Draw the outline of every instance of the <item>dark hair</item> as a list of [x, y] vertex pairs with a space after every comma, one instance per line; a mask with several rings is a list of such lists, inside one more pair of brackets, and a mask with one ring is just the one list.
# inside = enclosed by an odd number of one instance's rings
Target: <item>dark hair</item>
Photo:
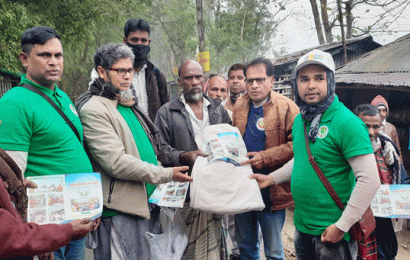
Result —
[[130, 58], [133, 63], [134, 59], [134, 54], [130, 48], [126, 45], [117, 43], [108, 43], [98, 48], [94, 56], [95, 69], [96, 67], [96, 70], [98, 66], [100, 66], [107, 71], [117, 62], [121, 59], [126, 58]]
[[244, 70], [245, 66], [246, 65], [239, 63], [235, 63], [237, 64], [232, 65], [229, 70], [228, 73], [228, 78], [229, 76], [232, 70], [233, 71], [240, 70]]
[[354, 112], [356, 116], [360, 116], [358, 115], [362, 114], [366, 116], [373, 116], [380, 115], [380, 111], [374, 106], [369, 104], [361, 104], [356, 107]]
[[40, 26], [38, 27], [34, 27], [30, 28], [23, 32], [21, 39], [21, 44], [22, 52], [23, 52], [29, 55], [34, 44], [37, 44], [44, 45], [49, 39], [56, 38], [60, 40], [60, 36], [59, 35], [54, 29], [44, 26]]
[[125, 37], [129, 37], [127, 36], [132, 32], [139, 30], [141, 31], [148, 32], [148, 35], [150, 35], [150, 28], [148, 22], [140, 18], [134, 19], [136, 18], [134, 18], [127, 21], [124, 27], [124, 33]]
[[266, 71], [267, 76], [274, 76], [275, 72], [275, 70], [273, 64], [270, 60], [263, 58], [257, 58], [253, 60], [248, 64], [246, 65], [244, 69], [244, 74], [246, 78], [246, 73], [249, 67], [252, 67], [258, 65], [265, 65]]

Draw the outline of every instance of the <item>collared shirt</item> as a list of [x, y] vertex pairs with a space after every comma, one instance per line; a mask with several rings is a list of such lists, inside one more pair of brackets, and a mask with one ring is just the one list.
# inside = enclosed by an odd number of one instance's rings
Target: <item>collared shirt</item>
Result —
[[210, 125], [208, 109], [208, 107], [210, 103], [207, 99], [203, 98], [202, 97], [203, 103], [203, 118], [202, 120], [198, 119], [193, 111], [186, 101], [183, 93], [181, 96], [181, 100], [184, 105], [190, 116], [191, 122], [193, 127], [195, 138], [200, 135], [202, 131], [205, 127]]
[[[316, 141], [312, 144], [309, 140], [309, 146], [314, 157], [318, 165], [331, 184], [342, 201], [345, 205], [349, 199], [355, 183], [355, 176], [352, 169], [347, 160], [356, 156], [374, 153], [373, 152], [367, 129], [363, 122], [342, 104], [336, 96], [332, 104], [322, 116]], [[293, 198], [296, 204], [294, 218], [294, 222], [297, 229], [301, 232], [317, 236], [322, 234], [328, 226], [335, 223], [341, 217], [342, 211], [337, 206], [320, 180], [313, 168], [309, 163], [304, 133], [304, 126], [305, 121], [300, 114], [294, 120], [292, 135], [293, 142], [294, 160], [293, 171], [291, 177], [291, 189]], [[307, 132], [310, 127], [310, 122], [307, 122]], [[344, 238], [348, 239], [348, 233], [346, 233]]]
[[132, 85], [134, 88], [136, 92], [136, 96], [138, 97], [138, 105], [147, 116], [149, 115], [148, 112], [148, 97], [146, 87], [146, 82], [145, 71], [148, 65], [144, 64], [140, 71], [138, 73], [134, 73], [134, 75], [132, 81]]
[[[15, 87], [7, 92], [0, 101], [0, 148], [6, 150], [27, 152], [27, 167], [25, 172], [25, 176], [35, 176], [76, 173], [92, 172], [92, 166], [84, 149], [74, 133], [64, 120], [50, 104], [41, 96], [25, 88], [19, 87]], [[50, 97], [53, 101], [63, 112], [74, 125], [82, 136], [83, 129], [80, 120], [73, 104], [68, 96], [56, 86], [54, 90], [49, 89], [32, 82], [22, 75], [21, 83], [31, 84]]]

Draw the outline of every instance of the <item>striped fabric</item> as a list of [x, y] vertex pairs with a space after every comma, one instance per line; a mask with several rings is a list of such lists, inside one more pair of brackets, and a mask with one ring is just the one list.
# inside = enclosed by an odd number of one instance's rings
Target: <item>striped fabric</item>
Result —
[[376, 241], [375, 232], [372, 232], [368, 238], [364, 241], [357, 241], [358, 245], [358, 253], [357, 260], [377, 260], [377, 245]]
[[374, 153], [379, 171], [379, 175], [381, 183], [384, 184], [392, 184], [392, 180], [393, 178], [392, 174], [390, 170], [386, 164], [384, 158], [382, 154], [381, 149], [380, 149]]
[[182, 258], [184, 260], [221, 260], [221, 254], [222, 232], [221, 216], [192, 209], [189, 205], [189, 202], [186, 202], [182, 211], [182, 217], [186, 224], [189, 232], [189, 242]]

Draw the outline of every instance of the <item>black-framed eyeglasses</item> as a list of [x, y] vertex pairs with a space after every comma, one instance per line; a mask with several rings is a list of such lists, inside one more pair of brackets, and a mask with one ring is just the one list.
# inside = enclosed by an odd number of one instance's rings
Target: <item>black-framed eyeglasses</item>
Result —
[[255, 80], [258, 85], [264, 84], [266, 79], [270, 77], [265, 77], [263, 78], [259, 78], [245, 79], [246, 86], [247, 85], [253, 85], [253, 83]]
[[123, 76], [128, 72], [131, 75], [133, 75], [133, 68], [126, 69], [122, 68], [112, 68], [109, 70], [116, 71], [118, 75]]

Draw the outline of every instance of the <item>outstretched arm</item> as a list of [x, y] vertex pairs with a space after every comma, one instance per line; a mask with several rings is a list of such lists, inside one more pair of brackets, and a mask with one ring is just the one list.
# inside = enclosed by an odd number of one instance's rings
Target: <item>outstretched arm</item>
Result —
[[[277, 170], [273, 172], [268, 175], [258, 174], [253, 174], [249, 177], [252, 179], [256, 179], [258, 183], [260, 189], [266, 188], [266, 187], [290, 181], [292, 172], [293, 170], [294, 158], [293, 158], [283, 166]], [[247, 162], [243, 162], [244, 165]]]

